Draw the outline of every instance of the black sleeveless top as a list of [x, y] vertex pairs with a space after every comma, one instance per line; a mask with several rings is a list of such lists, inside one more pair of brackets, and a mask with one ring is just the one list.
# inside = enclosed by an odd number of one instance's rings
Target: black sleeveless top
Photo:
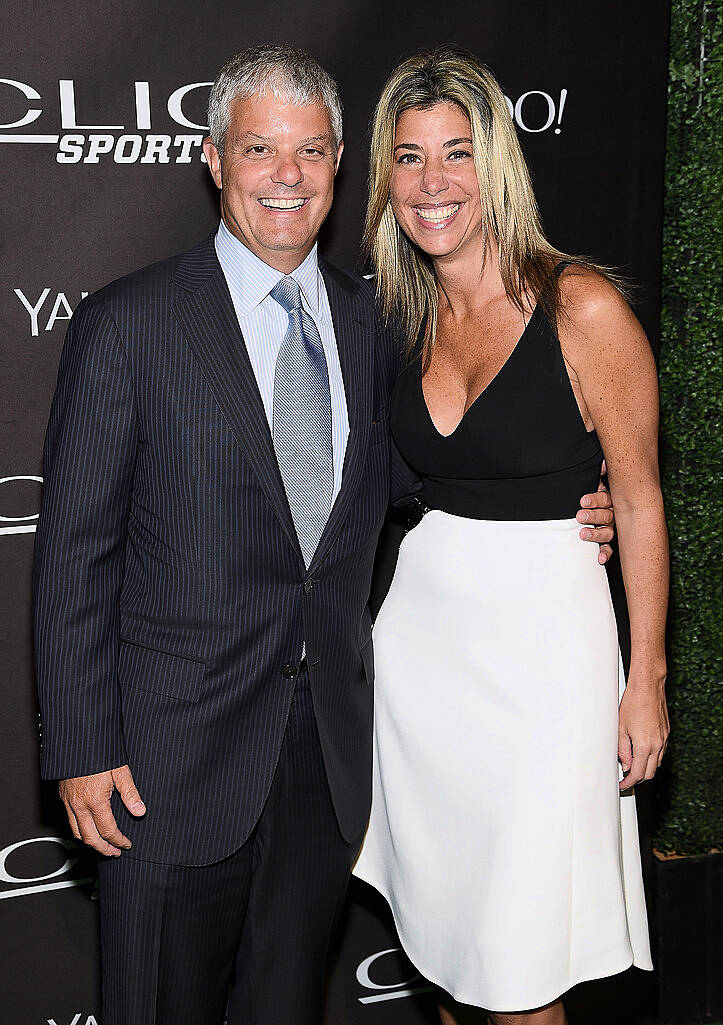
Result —
[[582, 495], [597, 490], [603, 453], [595, 430], [588, 433], [579, 411], [557, 337], [543, 311], [538, 304], [508, 360], [464, 415], [454, 433], [445, 437], [435, 429], [422, 392], [422, 355], [415, 356], [399, 376], [391, 399], [390, 426], [398, 451], [421, 480], [421, 500], [426, 506], [469, 518], [503, 520], [533, 520], [574, 518]]

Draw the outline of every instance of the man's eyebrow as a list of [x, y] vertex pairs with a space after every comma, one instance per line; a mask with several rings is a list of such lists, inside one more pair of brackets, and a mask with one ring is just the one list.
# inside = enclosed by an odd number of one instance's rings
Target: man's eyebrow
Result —
[[[310, 142], [320, 142], [329, 141], [330, 137], [330, 133], [325, 133], [302, 139], [298, 145], [304, 145]], [[274, 141], [273, 137], [267, 137], [251, 131], [244, 131], [240, 133], [242, 138], [251, 138], [265, 142], [272, 142]]]

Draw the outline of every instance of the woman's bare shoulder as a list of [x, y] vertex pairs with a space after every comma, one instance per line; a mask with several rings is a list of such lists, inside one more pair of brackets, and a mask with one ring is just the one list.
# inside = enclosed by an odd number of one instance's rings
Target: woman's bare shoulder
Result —
[[627, 301], [611, 280], [592, 268], [580, 265], [569, 265], [560, 274], [560, 292], [564, 314], [580, 326], [598, 324], [606, 318], [626, 315], [633, 316]]
[[649, 345], [640, 324], [625, 298], [615, 285], [602, 274], [589, 267], [574, 265], [565, 268], [560, 277], [560, 288], [562, 311], [558, 326], [561, 345], [572, 363], [590, 358], [594, 351], [600, 359], [603, 349], [607, 349], [618, 358], [625, 348], [637, 349], [642, 345]]

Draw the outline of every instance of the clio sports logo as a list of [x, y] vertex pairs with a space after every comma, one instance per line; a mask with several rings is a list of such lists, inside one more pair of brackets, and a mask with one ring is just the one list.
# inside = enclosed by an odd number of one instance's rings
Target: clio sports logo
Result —
[[[204, 117], [210, 80], [181, 85], [159, 100], [158, 89], [147, 80], [129, 81], [125, 95], [119, 96], [118, 105], [128, 112], [125, 116], [112, 109], [93, 119], [104, 123], [86, 123], [91, 119], [82, 113], [94, 101], [83, 84], [73, 79], [60, 79], [50, 88], [41, 90], [36, 85], [11, 78], [0, 78], [0, 143], [46, 145], [55, 149], [55, 160], [60, 164], [95, 164], [111, 161], [117, 164], [188, 164], [194, 160], [204, 160], [201, 147], [209, 128], [199, 120]], [[518, 127], [526, 133], [561, 132], [568, 89], [551, 92], [535, 89], [525, 91], [515, 100], [505, 97], [508, 108]], [[153, 124], [163, 117], [165, 132], [153, 131]]]
[[28, 838], [9, 845], [0, 851], [0, 900], [24, 897], [50, 891], [84, 886], [95, 883], [95, 876], [87, 874], [86, 867], [81, 863], [79, 845], [68, 838], [52, 834]]
[[[97, 164], [104, 160], [119, 164], [187, 164], [202, 157], [201, 146], [208, 129], [198, 119], [205, 108], [210, 82], [195, 82], [182, 85], [170, 92], [161, 105], [149, 81], [129, 82], [128, 95], [122, 104], [128, 111], [128, 100], [132, 106], [132, 114], [119, 117], [118, 110], [94, 119], [103, 123], [86, 123], [91, 119], [83, 117], [82, 110], [88, 108], [88, 97], [83, 95], [83, 87], [73, 79], [61, 79], [50, 89], [42, 91], [33, 84], [10, 78], [0, 78], [0, 143], [45, 145], [55, 148], [55, 160], [61, 164]], [[166, 132], [153, 132], [153, 123], [160, 115], [165, 121]]]
[[[95, 897], [96, 876], [89, 869], [85, 850], [71, 839], [52, 834], [42, 836], [32, 837], [10, 844], [0, 851], [0, 901], [16, 898], [27, 898], [52, 891], [83, 887], [90, 888], [90, 897]], [[94, 1014], [86, 1011], [76, 1011], [70, 1016], [44, 1018], [42, 1025], [100, 1025]]]
[[40, 502], [40, 486], [43, 482], [43, 478], [35, 475], [0, 476], [0, 535], [31, 533], [36, 532], [39, 510]]
[[[432, 991], [434, 987], [426, 983], [422, 976], [413, 968], [401, 949], [396, 947], [375, 952], [360, 962], [356, 972], [356, 978], [360, 985], [369, 992], [357, 998], [361, 1004], [370, 1004], [408, 997]], [[408, 976], [399, 981], [385, 981], [390, 971], [392, 980], [398, 972]]]

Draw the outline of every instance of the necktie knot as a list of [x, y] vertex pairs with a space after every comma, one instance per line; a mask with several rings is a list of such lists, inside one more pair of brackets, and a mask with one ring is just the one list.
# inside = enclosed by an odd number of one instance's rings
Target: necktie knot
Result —
[[301, 308], [301, 295], [300, 286], [292, 276], [285, 276], [277, 283], [270, 293], [271, 297], [284, 308], [286, 312], [290, 314], [293, 310], [297, 310]]

